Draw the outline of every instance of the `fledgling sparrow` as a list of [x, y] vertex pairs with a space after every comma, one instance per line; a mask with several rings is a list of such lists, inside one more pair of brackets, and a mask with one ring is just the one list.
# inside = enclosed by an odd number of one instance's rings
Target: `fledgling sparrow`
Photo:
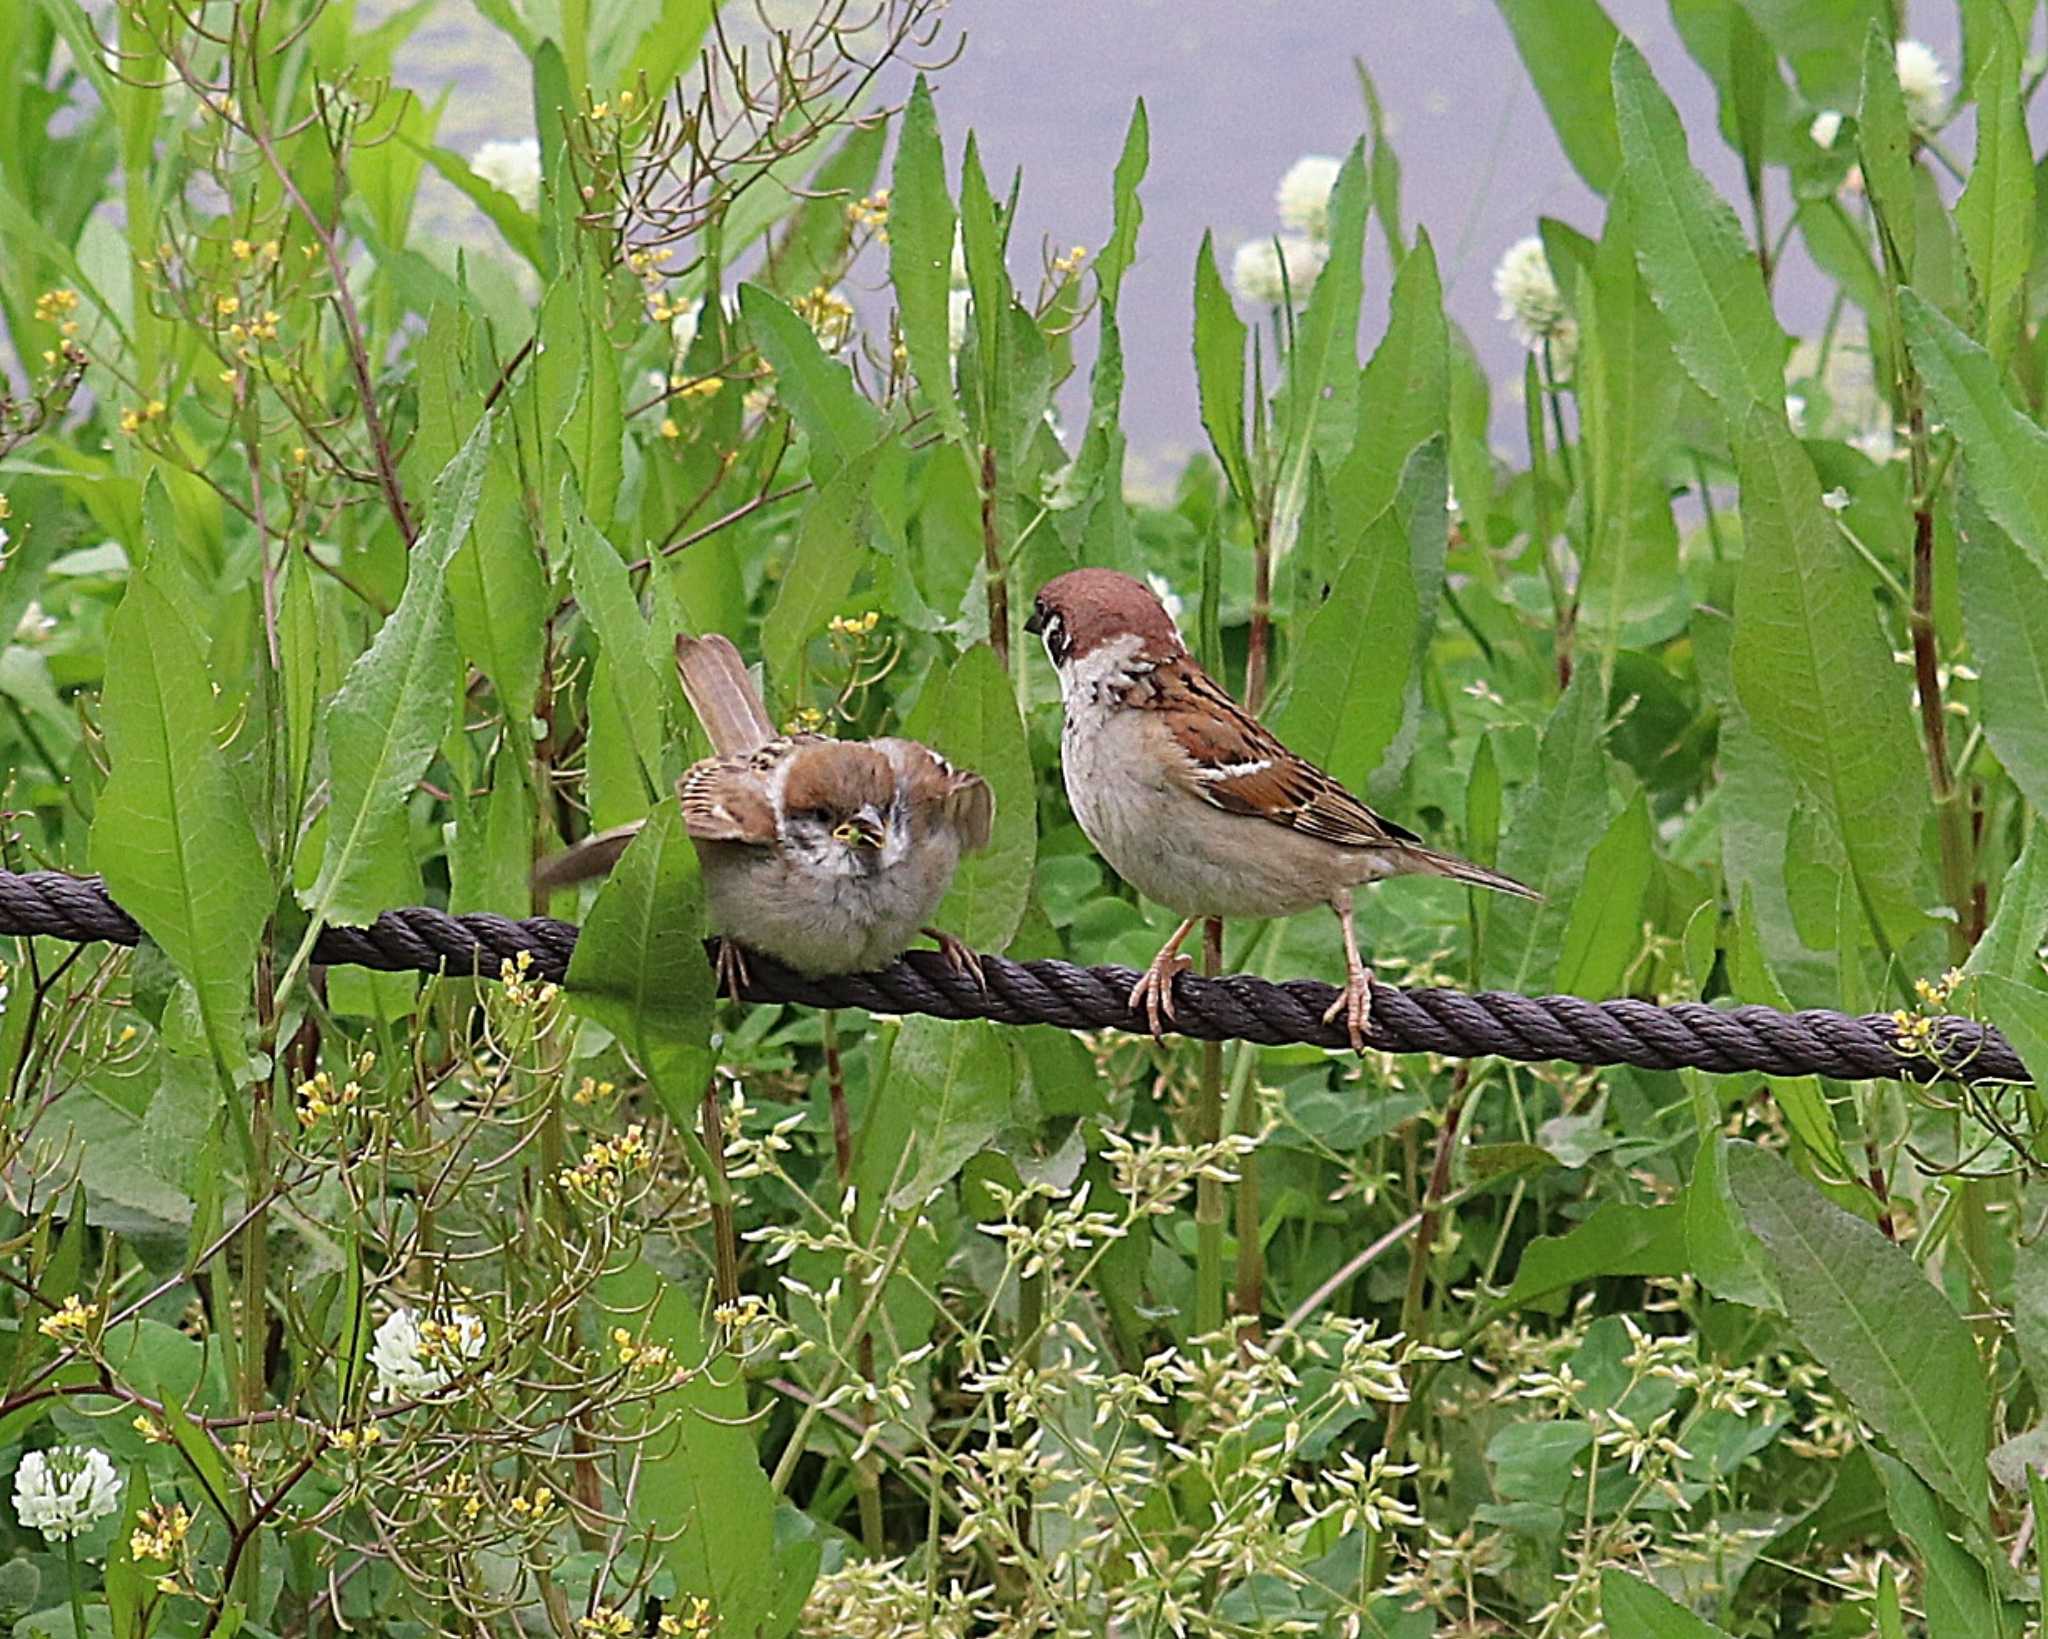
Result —
[[1327, 903], [1341, 922], [1347, 961], [1347, 984], [1324, 1018], [1344, 1017], [1352, 1047], [1363, 1052], [1372, 978], [1357, 949], [1351, 890], [1358, 885], [1402, 874], [1430, 874], [1530, 898], [1541, 897], [1519, 882], [1423, 844], [1415, 834], [1379, 816], [1322, 770], [1288, 749], [1238, 705], [1190, 656], [1170, 615], [1146, 585], [1112, 570], [1080, 569], [1059, 576], [1041, 588], [1025, 628], [1041, 636], [1059, 677], [1064, 709], [1062, 769], [1071, 808], [1093, 845], [1127, 882], [1185, 919], [1132, 989], [1130, 1006], [1143, 1009], [1155, 1037], [1174, 1015], [1172, 981], [1188, 963], [1179, 948], [1200, 920], [1215, 917], [1275, 917]]
[[[677, 663], [684, 691], [715, 752], [692, 766], [677, 784], [685, 828], [698, 853], [710, 925], [721, 937], [719, 964], [730, 995], [747, 982], [743, 948], [760, 951], [807, 976], [869, 971], [895, 960], [921, 931], [934, 937], [954, 965], [979, 974], [978, 959], [962, 942], [927, 925], [951, 883], [961, 855], [987, 847], [993, 822], [993, 795], [981, 776], [954, 767], [921, 743], [899, 738], [845, 742], [810, 733], [778, 735], [736, 648], [721, 635], [677, 638]], [[639, 827], [637, 823], [604, 832], [541, 864], [535, 882], [549, 890], [609, 870]]]

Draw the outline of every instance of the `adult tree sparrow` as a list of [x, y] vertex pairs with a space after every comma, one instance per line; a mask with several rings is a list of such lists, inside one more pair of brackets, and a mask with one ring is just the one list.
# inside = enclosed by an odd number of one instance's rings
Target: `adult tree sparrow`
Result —
[[1091, 842], [1123, 879], [1185, 919], [1132, 989], [1130, 1006], [1144, 1011], [1155, 1036], [1174, 1015], [1172, 981], [1188, 963], [1179, 948], [1200, 919], [1231, 916], [1274, 917], [1328, 904], [1342, 923], [1348, 981], [1324, 1019], [1343, 1014], [1352, 1046], [1362, 1053], [1370, 1006], [1370, 975], [1357, 949], [1351, 889], [1402, 873], [1436, 875], [1530, 898], [1541, 897], [1519, 882], [1423, 844], [1415, 834], [1379, 816], [1323, 771], [1283, 746], [1192, 660], [1171, 617], [1147, 586], [1115, 571], [1079, 568], [1044, 585], [1025, 627], [1041, 636], [1059, 677], [1064, 707], [1063, 778], [1072, 809]]
[[[921, 931], [933, 935], [954, 965], [976, 972], [979, 964], [965, 944], [926, 925], [951, 884], [960, 856], [987, 847], [993, 822], [993, 796], [985, 781], [910, 739], [840, 741], [814, 734], [778, 735], [736, 648], [723, 636], [677, 638], [677, 663], [685, 693], [715, 752], [692, 766], [677, 784], [686, 830], [698, 852], [710, 924], [721, 936], [719, 966], [731, 995], [747, 982], [742, 946], [763, 952], [801, 973], [816, 975], [868, 971], [893, 961]], [[602, 833], [540, 865], [535, 883], [550, 890], [609, 870], [639, 827], [637, 823]]]

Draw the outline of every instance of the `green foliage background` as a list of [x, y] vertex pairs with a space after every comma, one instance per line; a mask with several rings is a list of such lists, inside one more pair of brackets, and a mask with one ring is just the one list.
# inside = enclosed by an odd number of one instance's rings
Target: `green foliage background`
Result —
[[[1426, 836], [1538, 887], [1536, 906], [1405, 881], [1367, 895], [1360, 925], [1382, 975], [1478, 987], [1898, 1012], [1907, 1052], [1938, 1052], [1934, 1013], [1984, 1015], [2048, 1074], [2048, 429], [2048, 203], [2025, 117], [2042, 79], [2033, 0], [1965, 0], [1953, 103], [1904, 88], [1886, 0], [1673, 0], [1673, 21], [1719, 93], [1717, 127], [1692, 130], [1595, 0], [1497, 0], [1596, 214], [1538, 232], [1559, 304], [1528, 356], [1516, 458], [1490, 446], [1496, 393], [1454, 324], [1368, 82], [1311, 290], [1243, 312], [1208, 241], [1191, 272], [1191, 360], [1210, 446], [1161, 505], [1127, 499], [1118, 301], [1143, 236], [1147, 114], [1133, 111], [1105, 243], [1056, 259], [1016, 240], [1012, 168], [905, 71], [873, 82], [830, 28], [799, 29], [745, 104], [704, 0], [478, 4], [530, 64], [539, 189], [527, 202], [436, 143], [438, 109], [385, 84], [431, 2], [365, 27], [349, 0], [0, 7], [0, 315], [18, 369], [0, 421], [6, 864], [96, 870], [149, 936], [132, 959], [22, 940], [5, 991], [0, 1464], [64, 1443], [111, 1452], [124, 1510], [65, 1548], [8, 1516], [0, 1600], [18, 1633], [630, 1632], [1268, 1633], [2015, 1634], [2041, 1631], [2039, 1452], [2048, 1340], [2038, 1093], [1328, 1055], [714, 1005], [694, 863], [667, 794], [702, 745], [669, 665], [677, 631], [725, 631], [759, 661], [778, 720], [923, 737], [994, 787], [995, 844], [963, 868], [940, 920], [982, 950], [1143, 965], [1172, 926], [1094, 858], [1058, 788], [1058, 690], [1021, 624], [1040, 582], [1080, 563], [1154, 577], [1201, 657], [1297, 747]], [[566, 992], [309, 967], [318, 929], [413, 903], [583, 922]], [[490, 1344], [449, 1391], [395, 1404], [367, 1339], [397, 1308], [481, 1314]], [[531, 865], [585, 832], [654, 815], [609, 882], [579, 902], [534, 903]], [[1275, 977], [1342, 972], [1332, 920], [1230, 928], [1226, 965]], [[1787, 334], [1772, 289], [1795, 243], [1835, 287], [1821, 331]], [[464, 191], [493, 238], [459, 250], [413, 224], [428, 173]], [[944, 36], [942, 18], [894, 0], [872, 57]], [[1084, 330], [1095, 340], [1082, 424], [1047, 416]], [[1394, 269], [1384, 329], [1359, 341], [1368, 240]], [[843, 311], [833, 287], [855, 265], [888, 280], [886, 313]], [[145, 1554], [136, 1521], [175, 1503], [191, 1522], [175, 1554]], [[1740, 156], [1743, 197], [1723, 199], [1696, 163], [1717, 142]]]

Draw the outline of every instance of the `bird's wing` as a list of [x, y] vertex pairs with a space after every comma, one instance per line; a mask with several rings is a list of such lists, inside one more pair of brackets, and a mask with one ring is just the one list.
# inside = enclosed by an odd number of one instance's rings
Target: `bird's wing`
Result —
[[677, 667], [684, 693], [718, 756], [745, 755], [776, 739], [778, 734], [742, 657], [728, 638], [716, 633], [695, 638], [683, 633], [676, 640]]
[[688, 835], [701, 840], [770, 845], [778, 839], [770, 781], [776, 764], [789, 752], [791, 741], [770, 741], [751, 754], [711, 757], [693, 764], [678, 782], [678, 795]]
[[981, 775], [957, 767], [942, 756], [919, 742], [889, 737], [872, 743], [885, 750], [906, 786], [914, 809], [935, 806], [960, 835], [962, 850], [972, 853], [986, 849], [991, 838], [995, 807], [993, 792]]

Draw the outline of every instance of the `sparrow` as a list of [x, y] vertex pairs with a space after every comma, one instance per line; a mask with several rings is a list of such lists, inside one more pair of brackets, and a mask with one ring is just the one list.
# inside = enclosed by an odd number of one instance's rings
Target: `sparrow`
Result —
[[1341, 923], [1347, 964], [1346, 985], [1324, 1016], [1326, 1024], [1342, 1013], [1352, 1048], [1364, 1052], [1372, 979], [1357, 947], [1351, 889], [1392, 875], [1429, 874], [1529, 898], [1541, 897], [1520, 882], [1424, 844], [1416, 834], [1377, 814], [1325, 772], [1290, 750], [1235, 702], [1191, 657], [1172, 618], [1148, 586], [1118, 572], [1084, 567], [1056, 577], [1039, 591], [1025, 629], [1040, 636], [1059, 678], [1063, 703], [1062, 774], [1070, 805], [1091, 843], [1127, 883], [1185, 918], [1129, 993], [1132, 1012], [1143, 1011], [1155, 1038], [1174, 1016], [1173, 981], [1189, 964], [1179, 947], [1203, 918], [1284, 916], [1328, 904]]
[[[810, 977], [868, 971], [893, 962], [921, 931], [935, 938], [953, 966], [979, 977], [979, 960], [967, 945], [928, 925], [952, 881], [961, 855], [987, 848], [994, 818], [993, 794], [981, 776], [955, 767], [919, 742], [896, 737], [847, 742], [812, 733], [778, 734], [737, 649], [722, 635], [677, 637], [677, 665], [686, 696], [714, 751], [688, 769], [676, 787], [686, 830], [698, 855], [710, 926], [720, 937], [718, 966], [728, 994], [737, 995], [748, 980], [744, 949], [755, 949]], [[640, 827], [638, 821], [592, 837], [538, 867], [535, 886], [549, 891], [609, 870]]]

